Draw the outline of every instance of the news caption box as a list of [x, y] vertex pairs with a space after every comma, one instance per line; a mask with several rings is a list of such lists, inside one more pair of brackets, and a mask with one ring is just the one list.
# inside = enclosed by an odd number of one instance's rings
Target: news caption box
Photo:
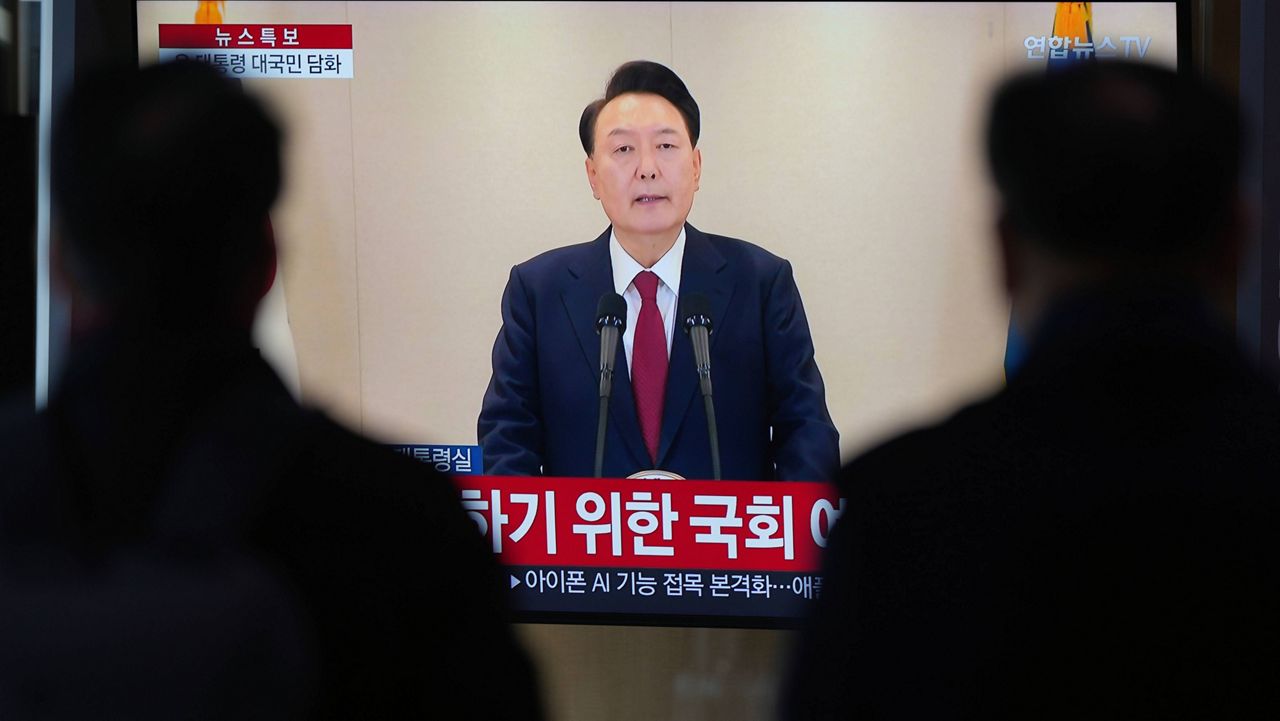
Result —
[[534, 615], [614, 614], [631, 617], [711, 617], [792, 621], [802, 617], [821, 594], [820, 556], [832, 526], [844, 511], [846, 502], [830, 484], [799, 482], [759, 482], [454, 476], [465, 510], [501, 561], [513, 608]]
[[351, 25], [324, 24], [263, 25], [259, 24], [159, 24], [159, 61], [164, 62], [182, 59], [189, 59], [208, 63], [229, 76], [243, 78], [297, 79], [348, 79], [353, 77], [353, 46]]
[[430, 466], [440, 473], [467, 475], [481, 475], [483, 471], [483, 457], [482, 448], [477, 445], [400, 444], [390, 444], [389, 449]]

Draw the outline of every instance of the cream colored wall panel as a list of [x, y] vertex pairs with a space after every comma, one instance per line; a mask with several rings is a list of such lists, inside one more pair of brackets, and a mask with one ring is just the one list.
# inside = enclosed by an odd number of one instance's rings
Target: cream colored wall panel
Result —
[[978, 133], [988, 89], [1001, 69], [1001, 6], [976, 4], [679, 4], [674, 7], [675, 64], [703, 106], [703, 182], [691, 219], [703, 229], [744, 237], [792, 260], [811, 323], [819, 363], [827, 383], [829, 405], [847, 455], [904, 424], [929, 418], [999, 379], [1008, 310], [996, 290]]

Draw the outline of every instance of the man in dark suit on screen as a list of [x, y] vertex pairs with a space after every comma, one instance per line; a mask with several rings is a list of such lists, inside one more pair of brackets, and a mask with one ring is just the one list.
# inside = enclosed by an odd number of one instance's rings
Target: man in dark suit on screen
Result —
[[612, 224], [594, 241], [549, 251], [513, 268], [502, 301], [503, 324], [493, 348], [493, 370], [477, 426], [487, 474], [590, 476], [594, 470], [600, 342], [595, 329], [597, 301], [613, 291], [626, 300], [627, 324], [618, 349], [603, 469], [605, 477], [621, 477], [655, 467], [690, 478], [712, 478], [707, 417], [699, 395], [692, 345], [677, 315], [681, 296], [704, 294], [714, 326], [710, 346], [724, 479], [827, 480], [838, 464], [838, 435], [830, 418], [802, 303], [788, 262], [744, 241], [703, 233], [686, 222], [700, 178], [699, 109], [683, 82], [666, 66], [638, 60], [617, 68], [603, 98], [587, 105], [579, 126], [589, 184]]
[[1243, 222], [1238, 199], [1238, 114], [1228, 97], [1190, 76], [1118, 61], [1014, 78], [996, 94], [987, 128], [987, 154], [1001, 201], [997, 228], [1006, 288], [1018, 308], [1029, 351], [1002, 391], [936, 425], [894, 439], [846, 465], [838, 482], [849, 502], [826, 551], [824, 590], [794, 655], [782, 701], [784, 719], [1147, 719], [1276, 718], [1280, 711], [1280, 476], [1280, 394], [1239, 353], [1228, 320]]

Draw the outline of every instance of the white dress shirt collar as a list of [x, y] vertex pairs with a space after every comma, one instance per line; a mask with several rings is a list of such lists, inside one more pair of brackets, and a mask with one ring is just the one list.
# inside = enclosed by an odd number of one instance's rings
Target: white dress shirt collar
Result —
[[645, 269], [655, 273], [663, 284], [671, 290], [673, 295], [678, 296], [680, 284], [683, 256], [686, 239], [686, 232], [683, 226], [674, 244], [651, 268], [645, 268], [627, 253], [622, 247], [611, 228], [609, 245], [615, 291], [622, 296], [632, 283], [636, 275]]
[[[627, 323], [621, 338], [627, 362], [627, 370], [629, 375], [633, 356], [635, 331], [642, 302], [639, 292], [633, 284], [634, 278], [645, 269], [622, 248], [612, 231], [610, 237], [610, 253], [615, 291], [622, 296], [627, 306]], [[683, 227], [674, 244], [650, 270], [658, 276], [659, 280], [656, 295], [657, 309], [662, 317], [669, 355], [675, 332], [675, 320], [685, 243], [685, 231]]]

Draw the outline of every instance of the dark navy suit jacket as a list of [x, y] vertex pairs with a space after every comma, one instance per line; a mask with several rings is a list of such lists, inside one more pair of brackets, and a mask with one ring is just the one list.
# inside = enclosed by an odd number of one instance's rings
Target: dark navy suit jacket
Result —
[[[825, 480], [831, 478], [839, 464], [838, 435], [826, 408], [825, 393], [801, 299], [788, 262], [748, 242], [703, 233], [688, 224], [679, 292], [682, 296], [699, 291], [709, 297], [714, 328], [711, 337], [712, 374], [723, 479]], [[600, 295], [614, 291], [608, 228], [595, 241], [551, 250], [514, 267], [502, 298], [502, 324], [492, 352], [493, 371], [477, 426], [486, 473], [497, 475], [593, 476], [597, 420], [600, 341], [595, 328], [595, 312]], [[604, 463], [605, 477], [623, 477], [655, 466], [691, 478], [712, 478], [706, 415], [698, 386], [691, 342], [678, 318], [671, 353], [657, 463], [650, 459], [641, 437], [623, 344], [618, 343]]]

